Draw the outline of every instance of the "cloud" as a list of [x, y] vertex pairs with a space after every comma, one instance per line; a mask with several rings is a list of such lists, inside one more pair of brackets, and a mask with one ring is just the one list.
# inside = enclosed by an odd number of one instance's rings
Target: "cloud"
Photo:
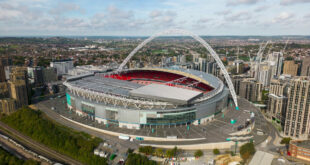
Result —
[[0, 3], [0, 21], [9, 22], [19, 22], [23, 24], [30, 21], [35, 20], [40, 18], [40, 15], [42, 15], [42, 12], [39, 10], [33, 9], [20, 3], [18, 3], [14, 1], [11, 2], [5, 1], [1, 2]]
[[162, 11], [160, 10], [152, 10], [149, 15], [151, 23], [157, 26], [164, 27], [170, 27], [176, 25], [176, 21], [177, 13], [173, 11], [167, 10]]
[[9, 9], [1, 7], [0, 8], [0, 20], [6, 20], [20, 17], [22, 14], [23, 13], [18, 10], [10, 9]]
[[153, 11], [148, 15], [152, 18], [154, 18], [158, 17], [162, 15], [162, 12], [158, 11], [159, 10], [155, 10]]
[[216, 15], [227, 15], [233, 12], [230, 11], [232, 10], [222, 10], [224, 11], [215, 12]]
[[288, 5], [298, 4], [303, 3], [310, 3], [310, 0], [281, 0], [280, 4], [283, 5], [287, 6]]
[[286, 12], [283, 12], [281, 13], [277, 16], [272, 19], [272, 23], [283, 23], [289, 21], [291, 21], [295, 16], [294, 14]]
[[[31, 35], [35, 34], [40, 35], [55, 35], [85, 34], [124, 35], [148, 35], [154, 32], [177, 27], [187, 29], [193, 29], [195, 33], [234, 34], [244, 33], [251, 34], [285, 34], [290, 31], [297, 34], [308, 34], [310, 14], [304, 7], [299, 8], [297, 13], [293, 12], [296, 6], [290, 6], [290, 4], [298, 4], [310, 2], [310, 0], [279, 0], [270, 2], [266, 0], [226, 0], [219, 2], [211, 1], [207, 3], [205, 0], [176, 0], [142, 1], [118, 0], [108, 3], [100, 1], [96, 2], [96, 6], [92, 4], [84, 5], [84, 2], [78, 1], [28, 0], [0, 0], [0, 31], [1, 35]], [[285, 11], [281, 8], [280, 4], [285, 5]], [[132, 8], [137, 3], [142, 5]], [[124, 1], [131, 5], [123, 5]], [[268, 31], [264, 31], [267, 26], [269, 27]], [[280, 32], [279, 29], [285, 29]]]
[[310, 13], [309, 13], [305, 15], [302, 17], [305, 19], [310, 19]]
[[228, 22], [245, 21], [251, 19], [252, 17], [251, 13], [244, 11], [240, 12], [239, 12], [228, 15], [225, 17], [225, 20]]
[[252, 5], [257, 3], [263, 0], [228, 0], [226, 4], [227, 6], [231, 6], [244, 5]]
[[270, 5], [262, 5], [264, 6], [260, 6], [254, 9], [254, 12], [260, 12], [268, 10], [270, 7]]
[[204, 28], [213, 26], [212, 22], [213, 22], [214, 19], [209, 17], [201, 17], [203, 18], [199, 18], [193, 25], [192, 23], [192, 26], [195, 30]]
[[129, 10], [123, 10], [114, 6], [109, 6], [106, 10], [105, 12], [98, 13], [93, 16], [90, 21], [93, 28], [104, 30], [132, 30], [136, 28], [140, 28], [146, 24], [146, 21], [141, 19], [136, 19], [135, 16], [134, 12]]
[[67, 3], [61, 2], [63, 3], [58, 3], [55, 7], [49, 10], [49, 13], [53, 15], [59, 15], [69, 12], [78, 12], [83, 13], [84, 11], [80, 6], [74, 3]]
[[200, 18], [198, 21], [198, 22], [203, 23], [208, 23], [212, 21], [214, 19], [210, 18], [205, 18], [207, 17], [203, 18]]

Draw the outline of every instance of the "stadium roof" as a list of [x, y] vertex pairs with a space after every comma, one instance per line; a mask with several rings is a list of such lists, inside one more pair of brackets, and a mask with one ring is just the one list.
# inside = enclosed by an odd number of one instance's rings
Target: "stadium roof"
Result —
[[71, 77], [70, 80], [70, 84], [77, 87], [91, 90], [96, 92], [105, 93], [112, 93], [121, 96], [129, 96], [128, 92], [132, 89], [138, 88], [144, 85], [142, 85], [135, 83], [121, 80], [106, 78], [98, 76], [91, 76], [94, 74], [89, 74], [84, 76], [82, 75], [80, 79], [77, 78], [78, 76]]
[[159, 84], [148, 84], [150, 85], [143, 86], [136, 89], [132, 89], [129, 93], [131, 96], [142, 97], [146, 98], [172, 102], [178, 104], [187, 104], [192, 100], [203, 95], [203, 93], [202, 92], [190, 90], [182, 88], [175, 87]]

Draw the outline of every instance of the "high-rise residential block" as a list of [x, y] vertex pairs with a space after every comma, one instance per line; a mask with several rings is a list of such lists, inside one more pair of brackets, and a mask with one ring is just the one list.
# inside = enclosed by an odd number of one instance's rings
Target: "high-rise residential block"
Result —
[[282, 71], [283, 59], [284, 59], [283, 54], [282, 52], [274, 52], [271, 54], [269, 54], [268, 58], [268, 62], [270, 66], [271, 72], [271, 78], [275, 78], [280, 76]]
[[302, 64], [301, 71], [300, 75], [303, 76], [310, 76], [310, 56], [306, 56], [306, 57], [302, 59]]
[[261, 101], [262, 99], [262, 91], [263, 87], [262, 83], [256, 82], [254, 78], [249, 78], [242, 80], [240, 83], [239, 92], [239, 96], [245, 98], [250, 101], [253, 102]]
[[5, 98], [9, 97], [9, 91], [8, 84], [5, 82], [0, 82], [0, 100], [1, 98]]
[[5, 71], [4, 66], [0, 64], [0, 82], [5, 82], [6, 78], [5, 75]]
[[307, 139], [309, 135], [310, 131], [310, 116], [309, 112], [310, 108], [310, 82], [309, 77], [297, 77], [299, 78], [292, 79], [290, 83], [290, 86], [288, 100], [286, 113], [286, 117], [284, 129], [284, 135], [286, 136], [290, 136], [296, 138]]
[[288, 95], [289, 83], [290, 78], [284, 78], [283, 76], [283, 79], [272, 79], [270, 84], [269, 91], [268, 99], [269, 99], [267, 106], [267, 116], [271, 119], [284, 126], [286, 117], [286, 112]]
[[14, 99], [10, 98], [3, 98], [5, 99], [0, 99], [0, 113], [10, 115], [8, 114], [12, 114], [11, 113], [16, 111], [16, 101]]
[[291, 60], [289, 61], [284, 61], [283, 70], [283, 74], [285, 74], [293, 76], [297, 76], [299, 65], [300, 64], [296, 64], [295, 61]]
[[24, 105], [28, 105], [28, 96], [27, 87], [25, 81], [21, 80], [17, 80], [15, 81], [9, 81], [10, 97], [16, 100], [17, 106], [18, 107], [22, 107]]
[[272, 74], [272, 70], [268, 62], [261, 62], [263, 63], [259, 64], [258, 77], [258, 82], [262, 83], [264, 87], [269, 86]]

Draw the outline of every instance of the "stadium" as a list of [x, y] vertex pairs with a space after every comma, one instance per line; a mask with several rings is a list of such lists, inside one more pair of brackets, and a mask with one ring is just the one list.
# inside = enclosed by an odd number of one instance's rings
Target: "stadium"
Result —
[[192, 124], [197, 125], [204, 124], [212, 120], [216, 114], [226, 110], [228, 103], [229, 90], [220, 79], [210, 74], [190, 69], [184, 69], [177, 67], [171, 67], [167, 68], [152, 68], [126, 69], [102, 73], [97, 73], [81, 75], [68, 78], [64, 84], [67, 88], [66, 98], [68, 107], [79, 115], [86, 116], [90, 119], [105, 124], [114, 124], [121, 128], [134, 129], [138, 129], [155, 126], [166, 127]]

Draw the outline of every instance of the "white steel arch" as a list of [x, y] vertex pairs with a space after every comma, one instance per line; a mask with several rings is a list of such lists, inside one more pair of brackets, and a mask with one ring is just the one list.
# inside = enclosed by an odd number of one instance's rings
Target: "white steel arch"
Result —
[[156, 34], [148, 38], [138, 45], [126, 58], [122, 63], [117, 70], [117, 71], [121, 71], [123, 68], [134, 55], [143, 47], [148, 43], [154, 39], [160, 36], [174, 34], [179, 34], [186, 35], [190, 36], [200, 43], [208, 50], [219, 66], [224, 76], [227, 83], [234, 102], [237, 110], [239, 109], [238, 106], [237, 97], [233, 84], [227, 71], [221, 60], [217, 54], [207, 42], [200, 37], [199, 36], [187, 31], [179, 29], [170, 29]]

